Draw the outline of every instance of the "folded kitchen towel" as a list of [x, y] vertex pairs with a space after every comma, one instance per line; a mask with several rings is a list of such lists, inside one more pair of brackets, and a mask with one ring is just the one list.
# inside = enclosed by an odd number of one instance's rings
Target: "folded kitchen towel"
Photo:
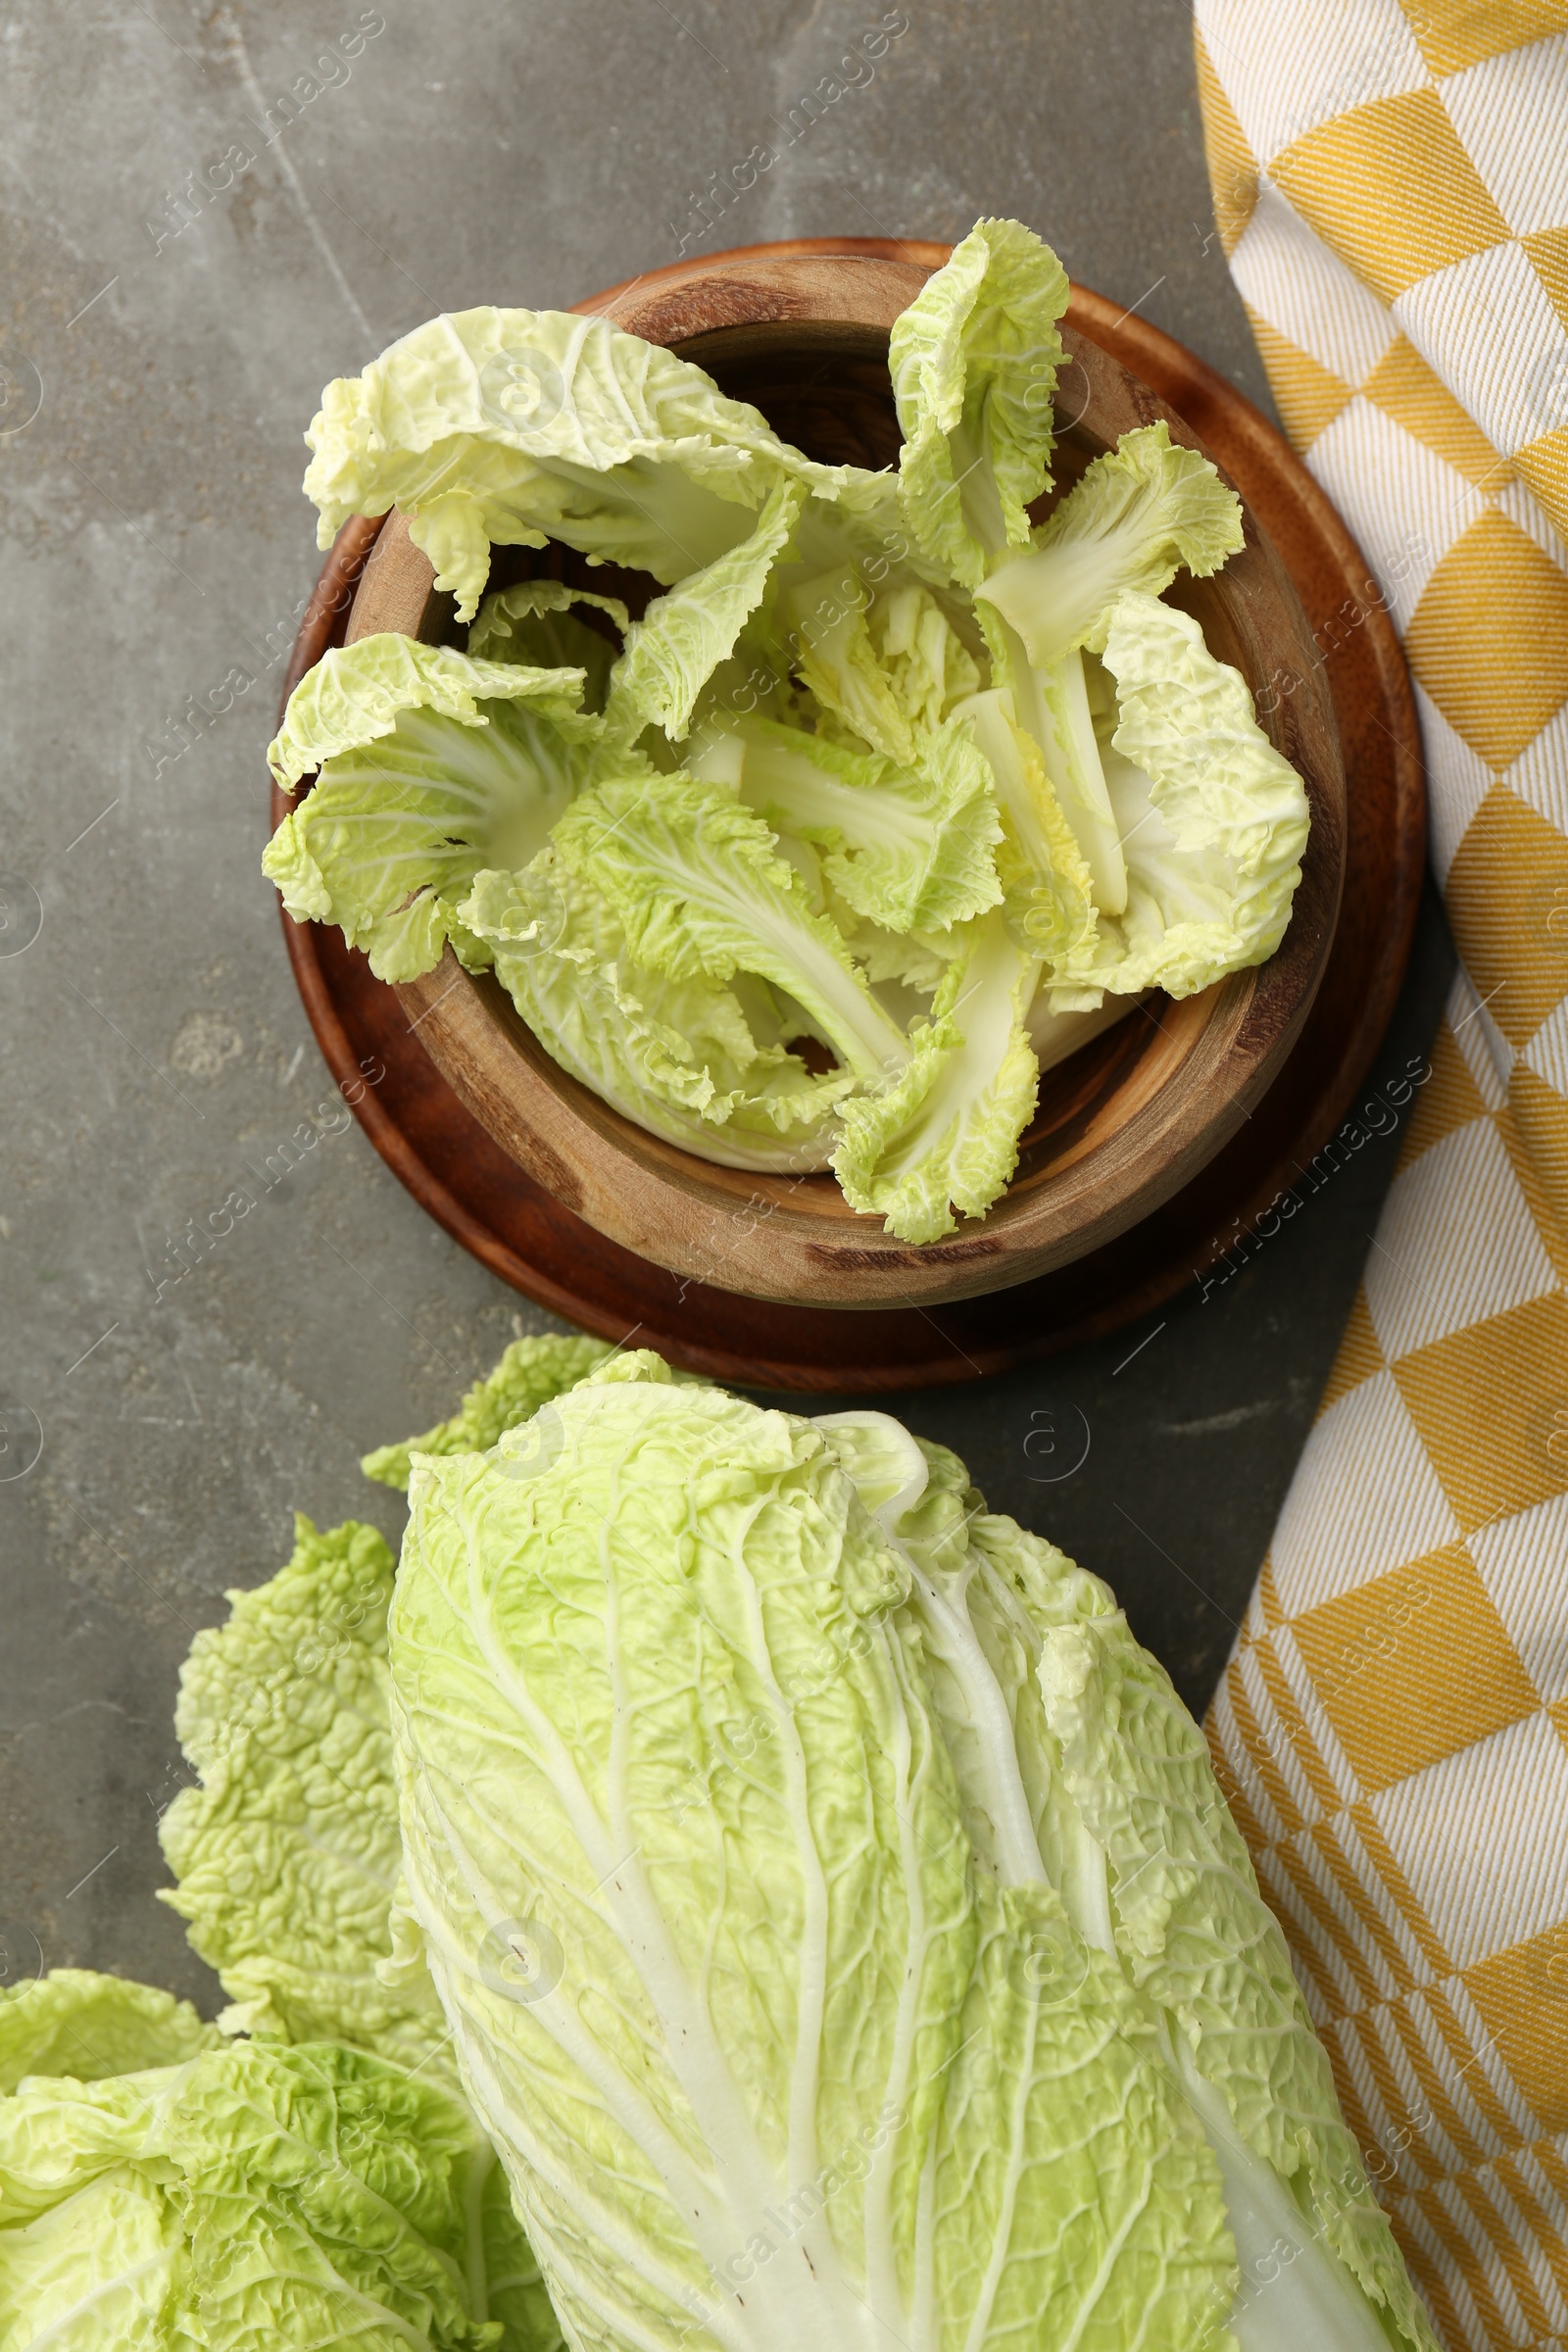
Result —
[[1210, 1735], [1265, 1890], [1285, 1925], [1347, 2106], [1443, 2335], [1457, 2351], [1568, 2343], [1568, 6], [1518, 0], [1197, 0], [1198, 65], [1218, 227], [1290, 435], [1356, 535], [1404, 644], [1416, 684], [1431, 789], [1433, 854], [1462, 963], [1334, 1372], [1210, 1718]]

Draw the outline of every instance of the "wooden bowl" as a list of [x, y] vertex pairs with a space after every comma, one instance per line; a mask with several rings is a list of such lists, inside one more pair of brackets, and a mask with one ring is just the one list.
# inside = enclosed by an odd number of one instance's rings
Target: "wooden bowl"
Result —
[[[1227, 1143], [1279, 1070], [1310, 1008], [1333, 939], [1346, 867], [1346, 791], [1335, 715], [1309, 627], [1284, 566], [1245, 507], [1246, 547], [1213, 581], [1184, 581], [1171, 596], [1200, 619], [1211, 650], [1250, 679], [1268, 735], [1303, 777], [1312, 825], [1290, 926], [1274, 958], [1179, 1004], [1157, 997], [1046, 1075], [1012, 1184], [992, 1210], [938, 1243], [910, 1247], [848, 1207], [832, 1176], [763, 1176], [711, 1164], [635, 1127], [558, 1067], [491, 977], [466, 975], [449, 952], [437, 970], [397, 990], [411, 1025], [462, 1102], [521, 1170], [603, 1235], [687, 1280], [775, 1301], [854, 1309], [935, 1305], [1018, 1284], [1093, 1251], [1160, 1206]], [[816, 459], [880, 466], [895, 462], [900, 439], [885, 368], [889, 328], [930, 272], [906, 261], [836, 254], [771, 260], [764, 255], [706, 265], [595, 304], [620, 327], [680, 350]], [[1204, 444], [1151, 389], [1088, 338], [1063, 328], [1070, 359], [1058, 384], [1059, 487], [1129, 428], [1164, 418], [1173, 439], [1201, 450]], [[366, 563], [347, 624], [348, 641], [383, 630], [462, 643], [451, 607], [395, 511]], [[621, 592], [636, 582], [551, 553], [552, 569]], [[520, 575], [525, 559], [498, 550], [492, 584]]]

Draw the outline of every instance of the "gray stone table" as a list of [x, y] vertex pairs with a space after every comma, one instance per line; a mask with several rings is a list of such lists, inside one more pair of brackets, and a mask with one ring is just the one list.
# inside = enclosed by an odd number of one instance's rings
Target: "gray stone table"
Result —
[[[442, 0], [442, 5], [175, 0], [13, 0], [2, 24], [6, 310], [0, 315], [4, 868], [11, 927], [0, 933], [0, 1264], [3, 1558], [3, 1913], [55, 1963], [104, 1966], [216, 1999], [158, 1886], [157, 1814], [185, 1776], [172, 1729], [176, 1673], [192, 1634], [285, 1556], [291, 1509], [398, 1524], [396, 1498], [359, 1480], [358, 1452], [438, 1417], [514, 1334], [546, 1326], [423, 1217], [355, 1129], [332, 1134], [179, 1283], [170, 1245], [329, 1097], [257, 862], [268, 823], [262, 763], [283, 650], [318, 561], [299, 479], [318, 389], [437, 310], [485, 302], [552, 306], [688, 252], [786, 235], [853, 232], [956, 238], [981, 214], [1017, 215], [1052, 239], [1076, 276], [1176, 332], [1265, 405], [1266, 386], [1210, 223], [1186, 12], [1173, 0], [906, 0], [903, 12], [845, 0]], [[1221, 1665], [1348, 1311], [1394, 1147], [1368, 1149], [1224, 1291], [1017, 1377], [907, 1400], [912, 1424], [958, 1446], [991, 1495], [1108, 1575], [1196, 1705]], [[1449, 964], [1440, 920], [1429, 917], [1385, 1065], [1392, 1070], [1431, 1036]], [[798, 105], [881, 23], [894, 35], [807, 131]], [[713, 194], [758, 146], [778, 159], [719, 214]]]

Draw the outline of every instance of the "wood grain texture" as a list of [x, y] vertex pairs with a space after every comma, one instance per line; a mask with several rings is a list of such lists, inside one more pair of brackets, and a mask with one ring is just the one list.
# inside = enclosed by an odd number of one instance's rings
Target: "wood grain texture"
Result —
[[[619, 1340], [633, 1329], [678, 1360], [728, 1377], [793, 1387], [872, 1391], [986, 1373], [1147, 1310], [1216, 1254], [1236, 1227], [1294, 1176], [1342, 1117], [1388, 1019], [1407, 956], [1422, 865], [1423, 808], [1413, 711], [1396, 642], [1381, 609], [1364, 595], [1365, 565], [1337, 517], [1276, 433], [1227, 385], [1159, 332], [1080, 289], [1068, 315], [1087, 372], [1102, 346], [1131, 363], [1146, 389], [1202, 421], [1206, 440], [1260, 517], [1303, 600], [1309, 635], [1357, 596], [1360, 620], [1321, 662], [1309, 650], [1305, 683], [1281, 706], [1288, 725], [1313, 690], [1327, 688], [1351, 758], [1346, 904], [1317, 996], [1279, 1076], [1230, 1142], [1122, 1237], [1031, 1281], [937, 1308], [882, 1307], [850, 1315], [737, 1297], [731, 1262], [752, 1224], [773, 1220], [748, 1178], [739, 1211], [703, 1234], [702, 1279], [675, 1275], [607, 1240], [525, 1173], [455, 1099], [418, 1048], [428, 1022], [377, 985], [335, 934], [284, 923], [306, 1004], [335, 1072], [350, 1077], [362, 1059], [385, 1064], [385, 1077], [358, 1108], [378, 1149], [448, 1230], [516, 1287], [573, 1319]], [[343, 627], [331, 612], [333, 569], [362, 565], [374, 524], [346, 527], [298, 653], [303, 666]], [[662, 299], [673, 270], [589, 304], [645, 332], [633, 306]], [[815, 249], [858, 260], [883, 260], [887, 250], [828, 240]], [[746, 336], [710, 305], [703, 336]], [[936, 267], [943, 248], [901, 248], [908, 263]], [[769, 251], [737, 256], [754, 285]], [[806, 368], [796, 397], [822, 399]], [[902, 286], [886, 295], [894, 316], [907, 298]], [[954, 1242], [984, 1238], [981, 1225]]]
[[[859, 1310], [901, 1302], [931, 1306], [1024, 1281], [1104, 1245], [1178, 1190], [1234, 1133], [1282, 1062], [1306, 1016], [1327, 960], [1344, 878], [1345, 788], [1331, 703], [1311, 664], [1310, 631], [1287, 573], [1249, 513], [1246, 547], [1213, 581], [1186, 582], [1181, 600], [1201, 621], [1209, 646], [1260, 690], [1281, 675], [1302, 679], [1294, 696], [1267, 698], [1265, 725], [1306, 782], [1313, 826], [1286, 943], [1271, 960], [1177, 1006], [1160, 998], [1047, 1075], [1012, 1183], [992, 1209], [943, 1240], [912, 1248], [849, 1206], [832, 1176], [744, 1175], [681, 1151], [618, 1115], [557, 1066], [521, 1024], [496, 982], [466, 975], [454, 957], [398, 993], [425, 1050], [486, 1131], [529, 1175], [604, 1235], [681, 1277], [705, 1280], [722, 1262], [724, 1286], [763, 1298]], [[905, 261], [823, 254], [703, 270], [687, 280], [634, 289], [610, 308], [616, 322], [697, 359], [731, 395], [752, 401], [781, 433], [820, 461], [881, 466], [896, 460], [900, 437], [887, 377], [887, 332], [926, 276]], [[1056, 409], [1065, 425], [1057, 480], [1068, 480], [1130, 429], [1162, 419], [1175, 439], [1200, 444], [1174, 410], [1088, 337], [1069, 326]], [[401, 516], [394, 514], [365, 568], [349, 623], [350, 639], [383, 629], [462, 638]]]

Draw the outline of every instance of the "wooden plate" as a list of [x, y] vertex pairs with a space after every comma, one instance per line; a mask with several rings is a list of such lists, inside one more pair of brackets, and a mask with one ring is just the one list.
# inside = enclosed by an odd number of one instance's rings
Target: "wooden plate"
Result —
[[[292, 960], [317, 1036], [339, 1078], [380, 1061], [387, 1073], [357, 1106], [364, 1125], [401, 1178], [453, 1234], [508, 1281], [560, 1313], [618, 1340], [631, 1331], [683, 1363], [755, 1384], [844, 1391], [921, 1385], [999, 1369], [1146, 1311], [1220, 1251], [1234, 1227], [1266, 1204], [1340, 1121], [1388, 1022], [1407, 956], [1422, 873], [1423, 807], [1415, 720], [1401, 656], [1359, 555], [1324, 498], [1276, 433], [1223, 380], [1158, 331], [1080, 289], [1067, 322], [1120, 362], [1191, 424], [1233, 477], [1283, 558], [1325, 655], [1316, 677], [1332, 694], [1349, 778], [1346, 896], [1317, 998], [1278, 1075], [1239, 1134], [1158, 1208], [1115, 1241], [1025, 1284], [938, 1307], [907, 1305], [850, 1314], [736, 1297], [725, 1252], [740, 1252], [767, 1212], [764, 1199], [728, 1216], [709, 1247], [705, 1281], [674, 1275], [608, 1240], [525, 1176], [458, 1102], [419, 1044], [428, 1002], [404, 1009], [333, 933], [284, 921]], [[774, 276], [787, 303], [787, 274], [767, 270], [774, 259], [807, 254], [939, 266], [946, 248], [820, 239], [682, 266], [636, 283], [636, 331], [659, 333], [662, 302], [688, 327], [694, 279], [749, 262], [751, 277]], [[303, 625], [288, 684], [344, 634], [349, 597], [380, 526], [354, 521], [341, 534]], [[416, 555], [393, 528], [374, 565], [389, 575]], [[612, 292], [578, 307], [627, 314]]]

